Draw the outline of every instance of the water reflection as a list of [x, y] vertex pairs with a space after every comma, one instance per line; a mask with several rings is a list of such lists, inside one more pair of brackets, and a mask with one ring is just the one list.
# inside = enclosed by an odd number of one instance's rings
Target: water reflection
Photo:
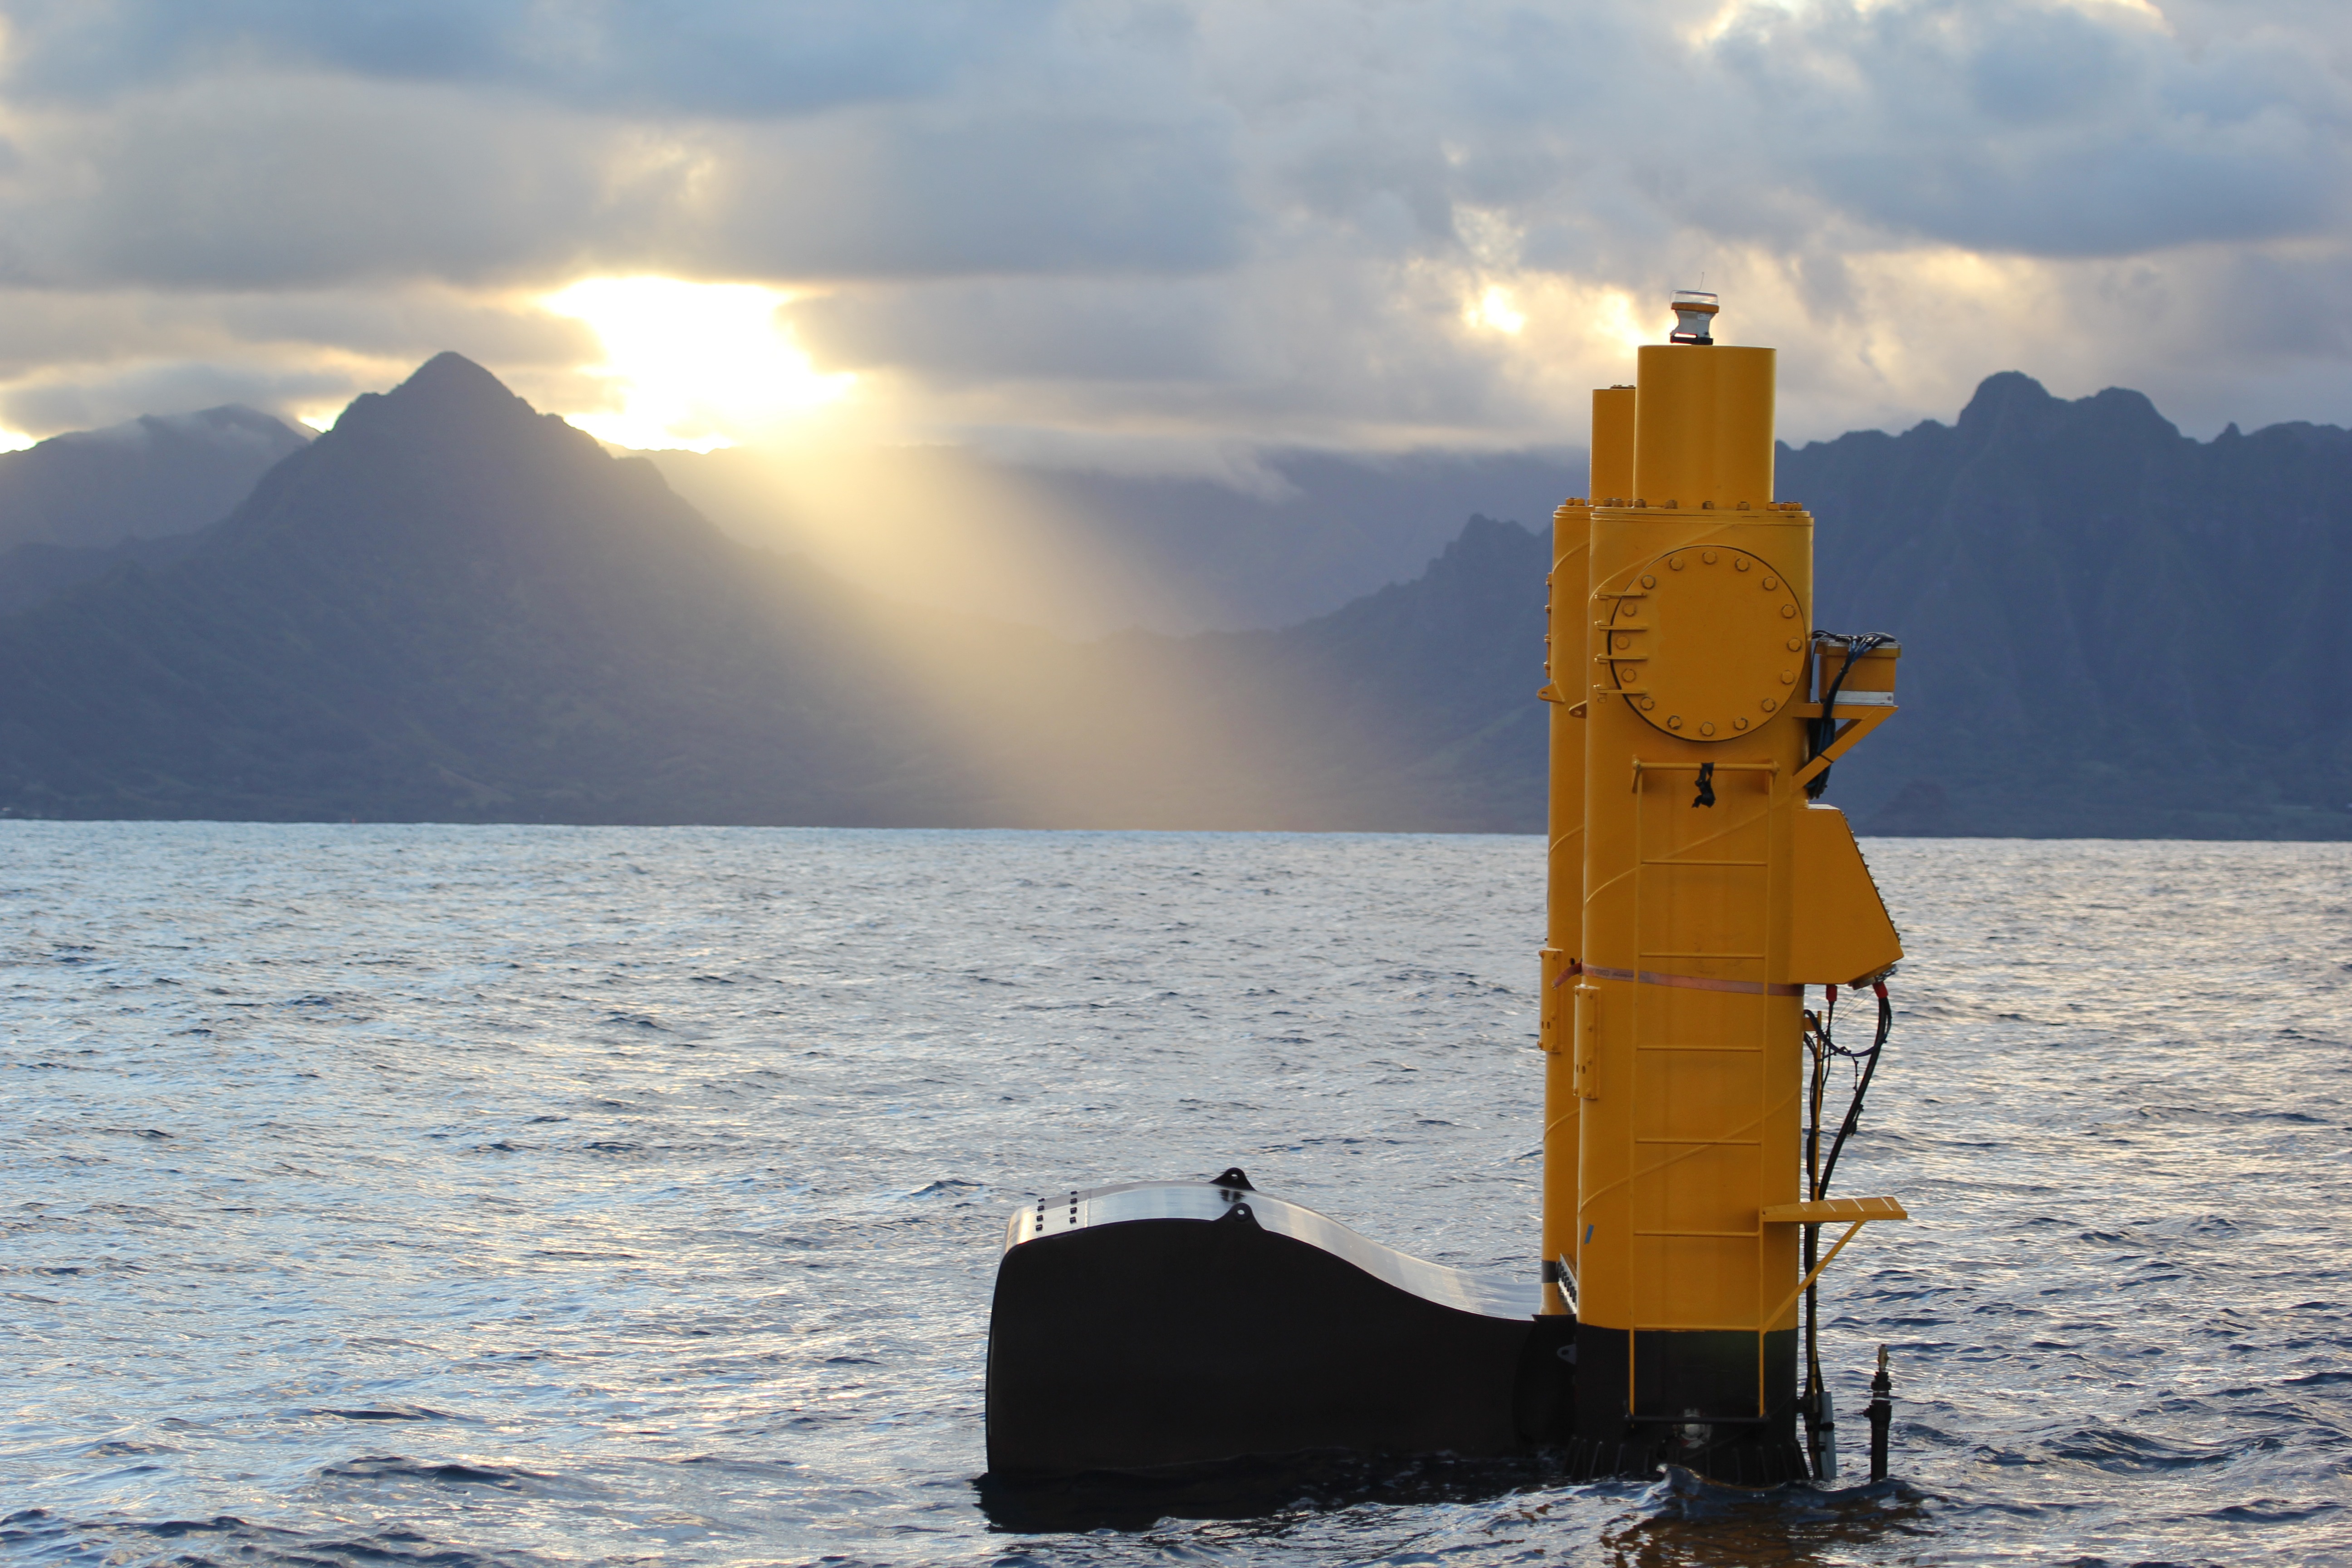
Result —
[[1600, 1531], [1603, 1562], [1627, 1568], [1744, 1568], [1760, 1564], [1894, 1563], [1917, 1560], [1912, 1553], [1929, 1535], [1925, 1499], [1898, 1479], [1845, 1488], [1788, 1487], [1759, 1493], [1711, 1486], [1686, 1472], [1675, 1470], [1643, 1494], [1636, 1513]]

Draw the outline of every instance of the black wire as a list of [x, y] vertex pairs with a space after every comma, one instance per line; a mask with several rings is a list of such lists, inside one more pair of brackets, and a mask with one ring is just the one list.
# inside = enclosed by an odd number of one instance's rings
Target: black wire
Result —
[[[1839, 634], [1815, 632], [1814, 642], [1843, 645], [1847, 653], [1834, 679], [1822, 694], [1822, 715], [1811, 721], [1811, 752], [1808, 763], [1820, 756], [1835, 738], [1834, 703], [1844, 680], [1858, 658], [1895, 639], [1887, 634]], [[1825, 767], [1806, 784], [1807, 799], [1818, 799], [1826, 788], [1832, 768]]]
[[[1875, 984], [1878, 1010], [1873, 1044], [1859, 1052], [1837, 1046], [1832, 1036], [1836, 987], [1830, 988], [1822, 1015], [1806, 1014], [1806, 1037], [1814, 1063], [1806, 1150], [1811, 1200], [1818, 1202], [1826, 1197], [1839, 1156], [1859, 1123], [1867, 1091], [1891, 1032], [1893, 1006], [1882, 983]], [[1828, 1063], [1831, 1057], [1844, 1057], [1858, 1063], [1856, 1084], [1825, 1163], [1819, 1160], [1821, 1117]], [[1818, 1281], [1806, 1289], [1805, 1344], [1809, 1433], [1820, 1417], [1819, 1397], [1824, 1384], [1818, 1352]], [[1818, 1258], [1819, 1225], [1804, 1226], [1802, 1270], [1810, 1276]], [[1809, 1462], [1813, 1457], [1810, 1437], [1807, 1448]]]
[[[1820, 1142], [1822, 1113], [1829, 1059], [1832, 1050], [1827, 1016], [1806, 1012], [1805, 1041], [1811, 1064], [1811, 1080], [1809, 1097], [1810, 1123], [1806, 1135], [1807, 1197], [1817, 1201], [1820, 1196]], [[1808, 1418], [1807, 1462], [1818, 1472], [1821, 1467], [1812, 1438], [1819, 1422], [1821, 1392], [1824, 1382], [1819, 1353], [1818, 1282], [1807, 1287], [1805, 1306], [1806, 1408]], [[1820, 1226], [1808, 1224], [1803, 1228], [1801, 1272], [1810, 1277], [1817, 1260]], [[1830, 989], [1828, 1009], [1833, 1008], [1834, 988]]]
[[1858, 1125], [1868, 1089], [1891, 1030], [1893, 1008], [1881, 985], [1878, 997], [1878, 1019], [1873, 1045], [1865, 1052], [1847, 1053], [1861, 1062], [1856, 1085], [1842, 1124], [1835, 1137], [1821, 1177], [1819, 1195], [1825, 1194], [1842, 1150]]

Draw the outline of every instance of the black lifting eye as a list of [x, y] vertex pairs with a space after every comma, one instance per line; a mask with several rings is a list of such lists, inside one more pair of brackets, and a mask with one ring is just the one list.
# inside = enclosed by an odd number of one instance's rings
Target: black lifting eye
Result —
[[1712, 784], [1712, 776], [1715, 765], [1711, 761], [1699, 765], [1696, 780], [1696, 794], [1692, 807], [1712, 807], [1717, 804]]

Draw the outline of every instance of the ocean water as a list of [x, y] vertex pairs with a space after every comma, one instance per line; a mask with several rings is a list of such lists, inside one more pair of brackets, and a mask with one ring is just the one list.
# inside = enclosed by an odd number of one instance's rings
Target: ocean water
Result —
[[1612, 1564], [2352, 1562], [2352, 845], [1888, 841], [1867, 847], [1908, 944], [1895, 1037], [1841, 1189], [1900, 1194], [1916, 1222], [1871, 1227], [1825, 1280], [1826, 1352], [1853, 1440], [1874, 1347], [1891, 1347], [1899, 1409], [1890, 1482], [1759, 1497], [1664, 1483], [1431, 1491], [1257, 1518], [1055, 1535], [996, 1529], [978, 1500], [986, 1306], [1005, 1215], [1037, 1194], [1114, 1180], [1205, 1176], [1229, 1164], [1383, 1241], [1464, 1268], [1532, 1266], [1539, 1068], [1532, 1039], [1541, 847], [1526, 838], [0, 824], [0, 1556], [37, 1563], [1609, 1563]]

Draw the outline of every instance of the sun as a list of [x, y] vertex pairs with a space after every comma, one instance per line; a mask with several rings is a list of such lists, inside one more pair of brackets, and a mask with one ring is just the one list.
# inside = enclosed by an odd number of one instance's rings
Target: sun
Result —
[[541, 299], [544, 309], [581, 321], [597, 335], [605, 358], [585, 373], [610, 383], [614, 408], [567, 416], [569, 422], [612, 444], [638, 449], [683, 448], [704, 452], [749, 440], [845, 396], [855, 384], [855, 374], [820, 374], [777, 315], [790, 293], [749, 283], [698, 283], [651, 276], [586, 279]]
[[1508, 335], [1519, 334], [1527, 324], [1528, 316], [1517, 307], [1509, 291], [1498, 285], [1488, 286], [1465, 314], [1471, 322]]

